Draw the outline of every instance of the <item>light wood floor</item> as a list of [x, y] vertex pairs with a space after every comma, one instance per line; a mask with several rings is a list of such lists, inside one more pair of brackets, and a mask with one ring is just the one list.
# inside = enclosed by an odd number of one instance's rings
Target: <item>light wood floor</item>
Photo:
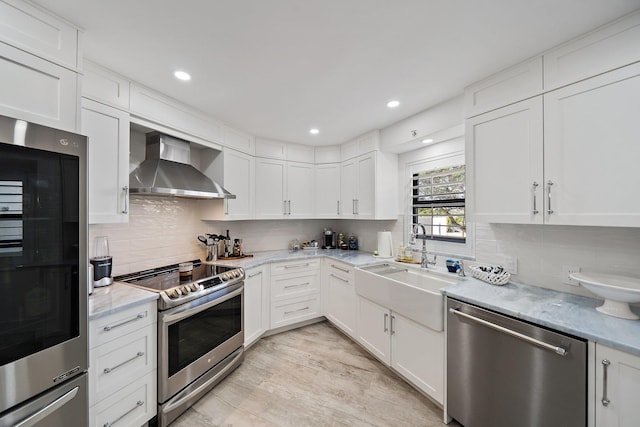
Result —
[[250, 426], [442, 426], [443, 412], [428, 399], [412, 388], [327, 322], [322, 322], [262, 339], [247, 351], [243, 364], [173, 423], [171, 427]]

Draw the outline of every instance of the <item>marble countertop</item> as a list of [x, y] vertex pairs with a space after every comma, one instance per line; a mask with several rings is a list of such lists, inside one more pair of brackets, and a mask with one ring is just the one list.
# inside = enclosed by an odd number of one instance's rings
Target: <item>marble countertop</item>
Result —
[[[616, 318], [597, 312], [594, 308], [602, 304], [601, 300], [570, 294], [518, 283], [510, 283], [504, 286], [494, 286], [468, 276], [458, 283], [441, 289], [444, 295], [504, 314], [596, 342], [640, 356], [640, 320], [635, 321]], [[249, 269], [275, 262], [283, 262], [311, 258], [327, 257], [359, 267], [381, 262], [396, 263], [392, 260], [377, 258], [369, 252], [319, 249], [294, 251], [288, 250], [280, 250], [256, 252], [250, 257], [238, 260], [217, 260], [214, 264], [232, 265]], [[156, 294], [116, 282], [108, 287], [95, 289], [93, 294], [89, 298], [89, 318], [94, 319], [138, 304], [157, 299]], [[429, 270], [455, 277], [443, 267]], [[419, 268], [413, 265], [401, 264], [410, 268]], [[639, 308], [632, 308], [639, 315]]]
[[111, 285], [97, 288], [96, 287], [88, 299], [88, 314], [89, 320], [93, 320], [105, 316], [115, 313], [128, 308], [158, 299], [158, 294], [130, 286], [120, 282], [115, 282]]

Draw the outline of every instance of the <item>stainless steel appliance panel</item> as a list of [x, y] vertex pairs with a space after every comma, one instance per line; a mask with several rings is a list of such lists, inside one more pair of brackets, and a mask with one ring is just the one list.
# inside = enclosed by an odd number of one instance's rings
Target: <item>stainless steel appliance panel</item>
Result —
[[161, 404], [201, 376], [243, 345], [244, 339], [244, 283], [240, 282], [174, 308], [158, 313], [158, 399]]
[[15, 408], [0, 416], [0, 427], [51, 427], [55, 426], [74, 427], [88, 427], [88, 400], [87, 396], [88, 382], [87, 374], [85, 373]]
[[447, 413], [466, 427], [494, 427], [585, 426], [587, 413], [587, 342], [449, 298], [447, 304]]
[[18, 215], [11, 224], [12, 235], [20, 237], [9, 247], [0, 248], [0, 291], [4, 297], [0, 299], [0, 413], [5, 411], [85, 371], [88, 365], [87, 324], [87, 294], [85, 280], [87, 276], [87, 154], [86, 137], [6, 117], [0, 115], [0, 182], [20, 182], [20, 192], [8, 189], [14, 193], [11, 202], [22, 206], [7, 215]]

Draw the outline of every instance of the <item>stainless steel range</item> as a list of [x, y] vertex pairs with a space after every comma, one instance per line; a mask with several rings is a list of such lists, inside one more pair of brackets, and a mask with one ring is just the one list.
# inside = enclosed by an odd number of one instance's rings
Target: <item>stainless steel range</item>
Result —
[[235, 267], [203, 264], [198, 260], [120, 276], [113, 279], [150, 291], [159, 293], [158, 314], [158, 426], [165, 427], [205, 394], [241, 363], [244, 357], [244, 330], [243, 326], [244, 294], [244, 269]]

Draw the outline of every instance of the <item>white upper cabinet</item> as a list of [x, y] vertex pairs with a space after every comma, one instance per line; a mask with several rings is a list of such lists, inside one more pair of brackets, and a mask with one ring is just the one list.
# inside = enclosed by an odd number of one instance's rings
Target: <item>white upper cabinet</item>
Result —
[[226, 126], [225, 125], [223, 130], [224, 134], [224, 145], [228, 147], [246, 154], [255, 155], [255, 139], [253, 136]]
[[287, 162], [287, 215], [291, 218], [314, 218], [314, 167], [312, 164], [293, 162]]
[[340, 214], [340, 196], [341, 192], [340, 185], [340, 163], [326, 163], [324, 164], [316, 164], [315, 168], [314, 191], [315, 211], [314, 218], [339, 218]]
[[112, 72], [92, 62], [85, 60], [83, 64], [84, 68], [84, 72], [82, 88], [82, 96], [103, 103], [129, 111], [129, 89], [130, 83], [127, 79]]
[[296, 218], [313, 218], [313, 165], [309, 164], [270, 159], [256, 158], [255, 182], [256, 204], [256, 218], [261, 219]]
[[[210, 117], [173, 99], [140, 85], [132, 83], [130, 87], [130, 108], [131, 114], [149, 121], [153, 124], [158, 124], [198, 138], [202, 140], [198, 142], [205, 146], [207, 142], [221, 144], [223, 137], [223, 125]], [[176, 135], [183, 139], [194, 140], [188, 136]], [[210, 145], [213, 148], [219, 148], [219, 145]]]
[[82, 99], [82, 126], [81, 133], [88, 137], [89, 197], [89, 224], [128, 222], [129, 147], [130, 137], [128, 113], [87, 99]]
[[465, 88], [465, 117], [471, 117], [540, 94], [543, 88], [543, 64], [542, 57], [539, 56], [529, 60], [495, 74]]
[[397, 155], [378, 151], [375, 151], [341, 163], [340, 218], [369, 219], [397, 219], [398, 214], [397, 167]]
[[315, 164], [330, 163], [339, 163], [341, 160], [341, 146], [316, 146], [314, 149], [314, 160]]
[[262, 138], [256, 138], [256, 143], [255, 150], [256, 156], [261, 157], [275, 159], [286, 160], [287, 156], [287, 143], [282, 141], [278, 141]]
[[609, 24], [559, 46], [544, 54], [544, 89], [547, 91], [633, 63], [640, 60], [640, 10]]
[[72, 132], [78, 132], [78, 109], [79, 99], [77, 90], [78, 82], [78, 76], [75, 72], [0, 42], [0, 98], [0, 114]]
[[380, 149], [380, 130], [374, 130], [341, 145], [341, 160], [343, 161], [354, 158], [363, 154]]
[[78, 42], [79, 34], [76, 28], [42, 9], [28, 2], [17, 0], [1, 0], [0, 5], [0, 40], [39, 57], [74, 70], [78, 69]]
[[539, 96], [477, 116], [466, 121], [467, 210], [469, 216], [476, 222], [529, 223], [538, 224], [543, 223], [543, 193], [543, 124], [542, 97]]
[[640, 133], [640, 123], [638, 114], [640, 110], [640, 62], [548, 93], [544, 95], [544, 154], [545, 186], [551, 185], [551, 193], [546, 196], [545, 222], [551, 224], [640, 227], [640, 188], [637, 170], [640, 157], [640, 145], [637, 140]]

